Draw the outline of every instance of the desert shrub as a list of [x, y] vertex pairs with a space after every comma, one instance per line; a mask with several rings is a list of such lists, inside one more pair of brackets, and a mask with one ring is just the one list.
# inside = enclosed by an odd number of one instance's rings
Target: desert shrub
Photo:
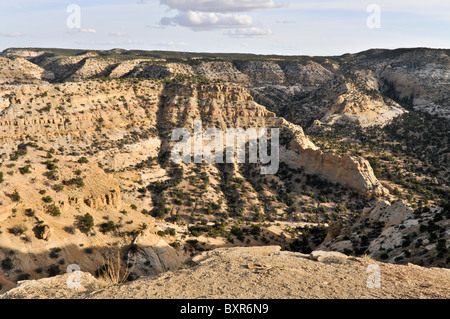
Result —
[[27, 174], [31, 174], [31, 166], [29, 165], [27, 165], [21, 168], [19, 168], [20, 173], [23, 175]]
[[25, 210], [25, 215], [29, 217], [34, 217], [35, 215], [35, 213], [33, 209], [29, 208]]
[[243, 230], [238, 226], [234, 225], [231, 229], [231, 234], [235, 235], [237, 238], [239, 240], [243, 242], [244, 241], [244, 237]]
[[52, 216], [56, 217], [61, 215], [61, 211], [60, 211], [59, 207], [55, 206], [57, 205], [52, 205], [47, 208], [47, 213], [48, 213]]
[[176, 241], [169, 244], [169, 245], [174, 248], [176, 248], [180, 247], [181, 243], [180, 245], [180, 242]]
[[56, 264], [51, 266], [47, 269], [47, 273], [48, 273], [50, 277], [53, 277], [61, 274], [61, 271], [59, 265]]
[[3, 260], [2, 259], [2, 263], [1, 265], [3, 270], [7, 271], [13, 269], [14, 267], [14, 265], [10, 257], [8, 257]]
[[61, 252], [61, 248], [57, 247], [53, 247], [55, 248], [51, 248], [50, 251], [49, 257], [53, 259], [59, 258], [59, 252]]
[[25, 227], [21, 226], [15, 226], [13, 227], [12, 227], [8, 229], [9, 233], [10, 233], [16, 236], [19, 236], [25, 233], [26, 229]]
[[59, 176], [56, 171], [49, 171], [42, 174], [45, 176], [50, 180], [56, 181], [59, 180]]
[[439, 239], [437, 245], [436, 244], [436, 249], [438, 252], [442, 252], [443, 253], [447, 251], [446, 242], [446, 240], [444, 239]]
[[8, 195], [11, 199], [11, 200], [15, 202], [19, 202], [21, 199], [21, 197], [17, 190], [15, 190], [12, 194], [8, 194]]
[[88, 213], [86, 213], [83, 217], [82, 222], [81, 220], [82, 230], [87, 233], [91, 231], [93, 229], [94, 225], [94, 219], [92, 215]]
[[252, 225], [250, 229], [250, 234], [255, 235], [256, 235], [256, 236], [260, 234], [261, 230], [261, 226], [259, 225]]
[[71, 226], [66, 226], [62, 229], [66, 232], [73, 235], [74, 233], [75, 235], [75, 227]]
[[62, 182], [65, 183], [63, 184], [70, 186], [83, 187], [85, 184], [83, 178], [79, 177], [76, 177], [71, 179], [67, 181]]
[[51, 196], [46, 196], [41, 199], [46, 203], [50, 203], [54, 201], [53, 200]]
[[86, 164], [90, 162], [89, 161], [86, 157], [82, 156], [84, 157], [80, 157], [78, 161], [78, 163], [82, 164]]
[[17, 278], [17, 281], [21, 281], [28, 280], [31, 278], [31, 275], [27, 273], [22, 273], [24, 274], [20, 274]]
[[48, 161], [47, 164], [47, 166], [46, 166], [48, 170], [52, 171], [57, 169], [57, 165], [53, 162]]
[[113, 231], [117, 229], [117, 225], [112, 221], [110, 221], [100, 224], [100, 231], [105, 234], [111, 231]]
[[338, 212], [343, 212], [347, 210], [347, 208], [341, 204], [338, 203], [335, 208], [335, 211]]
[[128, 265], [127, 267], [123, 267], [119, 251], [115, 259], [111, 257], [106, 260], [106, 262], [95, 271], [95, 275], [108, 286], [116, 285], [120, 285], [127, 281], [131, 279], [130, 277], [131, 271], [134, 265]]
[[52, 189], [57, 192], [61, 192], [64, 188], [64, 185], [62, 184], [57, 184], [53, 186], [52, 185]]

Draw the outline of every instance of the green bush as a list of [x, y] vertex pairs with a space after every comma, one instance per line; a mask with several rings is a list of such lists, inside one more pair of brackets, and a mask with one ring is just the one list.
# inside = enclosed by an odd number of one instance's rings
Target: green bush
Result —
[[50, 277], [53, 277], [61, 274], [61, 269], [60, 271], [59, 265], [54, 265], [50, 266], [47, 270], [47, 274], [48, 273]]
[[41, 199], [46, 203], [50, 203], [54, 201], [53, 200], [51, 196], [46, 196]]
[[89, 161], [86, 157], [82, 156], [84, 157], [79, 158], [78, 163], [82, 164], [86, 164], [90, 162]]
[[12, 262], [11, 258], [7, 257], [7, 258], [3, 260], [1, 266], [2, 264], [2, 269], [6, 271], [10, 270], [14, 268], [13, 262]]
[[87, 233], [89, 232], [93, 229], [94, 225], [94, 219], [92, 215], [88, 213], [86, 213], [83, 217], [81, 224], [82, 224], [83, 231]]
[[47, 213], [48, 213], [52, 216], [56, 217], [61, 215], [61, 211], [60, 210], [58, 206], [57, 208], [57, 206], [53, 204], [54, 205], [49, 206], [47, 209]]
[[117, 229], [117, 227], [113, 221], [110, 221], [100, 224], [100, 231], [105, 234], [111, 231], [113, 231]]
[[20, 173], [23, 175], [27, 174], [31, 174], [31, 167], [32, 166], [29, 165], [25, 166], [21, 168], [19, 168]]
[[11, 199], [11, 200], [15, 202], [19, 202], [21, 199], [21, 197], [17, 190], [15, 190], [14, 193], [13, 193], [9, 195], [8, 195]]
[[85, 186], [84, 180], [80, 177], [75, 177], [77, 178], [73, 178], [67, 181], [64, 181], [64, 184], [70, 186], [75, 186], [80, 188], [84, 186]]

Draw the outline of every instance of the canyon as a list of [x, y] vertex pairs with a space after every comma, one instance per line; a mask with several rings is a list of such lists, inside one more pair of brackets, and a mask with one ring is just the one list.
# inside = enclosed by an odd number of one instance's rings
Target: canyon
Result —
[[[62, 275], [69, 265], [77, 264], [87, 277], [99, 274], [117, 253], [128, 271], [128, 280], [161, 275], [185, 267], [196, 254], [239, 246], [258, 247], [277, 245], [284, 251], [307, 254], [315, 250], [330, 250], [358, 257], [365, 255], [383, 262], [447, 268], [450, 264], [449, 245], [449, 116], [450, 50], [424, 48], [389, 50], [374, 50], [334, 57], [280, 56], [113, 50], [108, 51], [12, 48], [0, 53], [0, 261], [0, 292], [8, 291], [20, 282]], [[202, 121], [203, 129], [254, 128], [279, 128], [279, 171], [274, 175], [260, 175], [262, 163], [173, 163], [170, 155], [175, 143], [170, 137], [175, 128], [184, 128], [193, 133], [195, 121]]]

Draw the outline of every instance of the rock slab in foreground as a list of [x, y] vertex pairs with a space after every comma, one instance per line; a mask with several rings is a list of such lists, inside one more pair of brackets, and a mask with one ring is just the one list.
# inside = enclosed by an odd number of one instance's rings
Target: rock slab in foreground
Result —
[[[145, 277], [124, 285], [95, 290], [96, 279], [88, 274], [82, 273], [82, 289], [69, 289], [66, 284], [69, 274], [35, 281], [24, 282], [16, 288], [0, 296], [0, 298], [66, 298], [137, 299], [175, 299], [218, 298], [230, 299], [245, 298], [249, 299], [306, 298], [342, 298], [346, 299], [363, 298], [401, 299], [406, 298], [450, 298], [450, 270], [437, 268], [424, 268], [410, 264], [406, 266], [380, 263], [370, 259], [356, 258], [330, 252], [315, 252], [311, 255], [281, 251], [276, 247], [254, 247], [222, 248], [203, 253], [200, 258], [195, 258], [195, 266], [186, 267], [174, 272], [168, 272], [157, 276]], [[381, 288], [368, 288], [367, 281], [372, 273], [367, 271], [377, 264], [381, 275]], [[338, 259], [340, 263], [330, 262], [330, 258], [334, 261]]]

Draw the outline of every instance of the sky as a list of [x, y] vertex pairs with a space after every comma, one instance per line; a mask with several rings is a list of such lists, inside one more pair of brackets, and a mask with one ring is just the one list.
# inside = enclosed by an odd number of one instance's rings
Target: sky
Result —
[[66, 48], [107, 50], [113, 48], [199, 52], [242, 53], [325, 56], [359, 52], [372, 48], [383, 48], [390, 49], [410, 47], [450, 48], [450, 0], [346, 0], [124, 0], [61, 0], [0, 0], [0, 50], [12, 47]]

